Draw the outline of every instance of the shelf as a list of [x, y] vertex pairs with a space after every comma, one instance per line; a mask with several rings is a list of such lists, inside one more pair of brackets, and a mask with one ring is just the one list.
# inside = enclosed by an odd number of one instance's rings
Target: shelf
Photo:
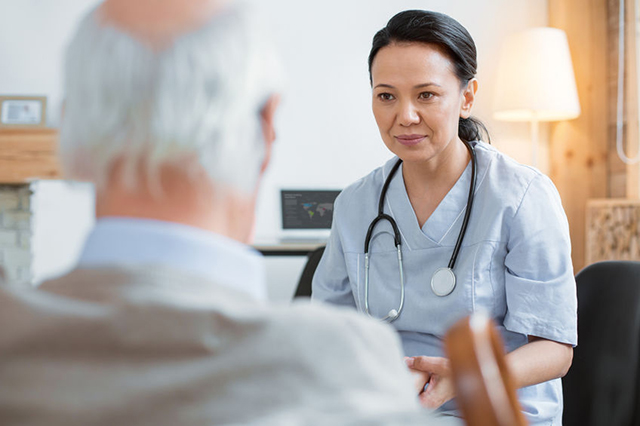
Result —
[[0, 129], [0, 184], [22, 184], [41, 179], [59, 179], [61, 176], [59, 164], [57, 157], [57, 145], [58, 133], [56, 129], [48, 128], [28, 128]]

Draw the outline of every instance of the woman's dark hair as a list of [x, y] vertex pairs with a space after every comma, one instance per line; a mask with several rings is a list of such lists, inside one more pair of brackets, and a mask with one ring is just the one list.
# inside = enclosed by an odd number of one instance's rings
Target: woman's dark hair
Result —
[[[456, 75], [463, 86], [475, 77], [477, 69], [476, 49], [474, 41], [468, 32], [459, 22], [444, 14], [430, 11], [418, 10], [407, 10], [397, 14], [390, 19], [385, 27], [375, 34], [368, 60], [370, 82], [372, 83], [371, 69], [373, 61], [380, 49], [394, 42], [415, 42], [436, 45], [446, 53], [454, 64]], [[458, 134], [460, 138], [466, 141], [480, 140], [484, 134], [490, 144], [490, 138], [485, 125], [479, 120], [473, 117], [459, 119]]]

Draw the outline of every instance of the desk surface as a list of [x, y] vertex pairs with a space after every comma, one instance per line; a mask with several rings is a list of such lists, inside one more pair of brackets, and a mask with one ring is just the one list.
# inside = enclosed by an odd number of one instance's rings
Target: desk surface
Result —
[[265, 256], [306, 256], [311, 252], [327, 244], [319, 241], [315, 242], [294, 242], [258, 241], [251, 245], [254, 248], [259, 251]]

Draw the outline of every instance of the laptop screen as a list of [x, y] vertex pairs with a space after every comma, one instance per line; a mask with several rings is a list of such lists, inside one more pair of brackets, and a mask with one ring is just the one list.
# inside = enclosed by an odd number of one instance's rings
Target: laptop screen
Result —
[[332, 222], [334, 201], [340, 192], [339, 190], [281, 190], [282, 222], [282, 228], [285, 230], [299, 230], [330, 229]]

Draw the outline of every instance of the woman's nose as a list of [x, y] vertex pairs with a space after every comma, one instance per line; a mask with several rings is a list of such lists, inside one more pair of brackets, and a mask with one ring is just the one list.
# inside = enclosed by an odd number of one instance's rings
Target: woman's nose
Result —
[[420, 117], [417, 109], [412, 102], [405, 102], [400, 105], [400, 110], [398, 116], [398, 120], [400, 125], [404, 126], [408, 126], [420, 123]]

